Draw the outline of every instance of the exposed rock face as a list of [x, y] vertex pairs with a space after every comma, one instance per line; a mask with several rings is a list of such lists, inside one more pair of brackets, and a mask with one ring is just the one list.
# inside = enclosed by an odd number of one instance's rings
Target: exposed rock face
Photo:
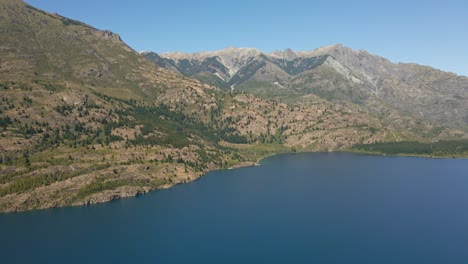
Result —
[[[0, 0], [0, 131], [0, 212], [8, 212], [64, 206], [101, 203], [195, 180], [210, 170], [248, 165], [265, 155], [280, 151], [345, 149], [356, 143], [380, 141], [384, 139], [397, 140], [420, 136], [395, 122], [394, 127], [386, 127], [376, 118], [356, 109], [351, 113], [313, 95], [314, 103], [295, 107], [236, 91], [228, 92], [195, 79], [158, 67], [130, 48], [114, 33], [95, 29], [83, 23], [39, 10], [20, 1]], [[272, 63], [258, 50], [232, 48], [222, 52], [204, 53], [175, 61], [154, 54], [153, 58], [172, 70], [225, 84], [229, 90], [254, 78], [269, 83], [272, 72], [279, 78], [274, 85], [278, 88], [291, 81], [291, 75], [281, 69], [288, 66], [292, 72], [299, 72], [305, 67], [309, 68], [327, 58], [295, 58], [293, 51], [288, 51], [277, 61], [283, 64]]]
[[[167, 67], [188, 75], [226, 86], [229, 92], [208, 84], [159, 67], [131, 49], [113, 33], [95, 29], [83, 23], [39, 10], [20, 1], [0, 0], [0, 175], [0, 212], [8, 212], [105, 202], [195, 180], [208, 171], [250, 164], [262, 156], [281, 151], [297, 150], [320, 151], [349, 149], [353, 144], [381, 141], [426, 140], [455, 137], [459, 130], [438, 128], [429, 123], [402, 116], [395, 111], [389, 110], [385, 120], [369, 113], [356, 105], [339, 103], [336, 98], [362, 100], [370, 96], [353, 78], [363, 79], [355, 72], [330, 55], [302, 57], [288, 50], [275, 57], [268, 56], [254, 49], [231, 49], [220, 52], [197, 54], [187, 59], [171, 60], [151, 54]], [[271, 96], [272, 91], [288, 96], [296, 104], [287, 104], [262, 98], [235, 90], [241, 89], [259, 92], [267, 85], [264, 96]], [[320, 94], [323, 98], [332, 95], [329, 102], [314, 94]]]
[[251, 48], [237, 48], [231, 47], [224, 50], [211, 52], [205, 52], [189, 54], [179, 53], [167, 53], [159, 55], [163, 58], [170, 59], [174, 60], [177, 65], [186, 60], [193, 63], [193, 61], [203, 61], [211, 58], [215, 58], [217, 62], [223, 65], [227, 71], [227, 75], [229, 79], [233, 77], [240, 69], [244, 67], [254, 58], [260, 55], [261, 53], [259, 50]]
[[333, 102], [339, 101], [343, 104], [354, 104], [375, 113], [384, 113], [391, 109], [396, 110], [403, 114], [451, 126], [466, 127], [468, 118], [468, 78], [417, 64], [393, 63], [386, 59], [369, 53], [363, 50], [353, 50], [340, 44], [336, 44], [311, 51], [293, 51], [289, 49], [266, 54], [254, 49], [239, 49], [231, 48], [221, 51], [192, 54], [174, 53], [164, 54], [160, 60], [151, 59], [154, 53], [148, 53], [144, 55], [166, 69], [176, 69], [183, 74], [195, 77], [221, 87], [249, 91], [261, 97], [291, 99], [309, 94], [314, 94]]
[[280, 59], [288, 61], [293, 61], [293, 60], [298, 58], [298, 55], [292, 50], [288, 48], [289, 49], [287, 49], [283, 51], [275, 51], [268, 54], [268, 56], [272, 57], [273, 58]]

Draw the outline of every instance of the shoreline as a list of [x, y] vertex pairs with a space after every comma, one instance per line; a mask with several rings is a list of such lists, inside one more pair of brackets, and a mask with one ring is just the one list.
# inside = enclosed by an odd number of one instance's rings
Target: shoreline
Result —
[[[432, 159], [468, 159], [468, 156], [453, 157], [445, 156], [431, 156], [411, 154], [390, 154], [378, 152], [361, 151], [357, 151], [350, 149], [345, 150], [325, 151], [315, 151], [293, 152], [284, 152], [272, 153], [259, 158], [255, 161], [245, 161], [227, 168], [221, 169], [216, 169], [207, 171], [195, 178], [190, 181], [179, 182], [172, 184], [167, 184], [158, 188], [157, 188], [143, 192], [138, 192], [133, 196], [124, 196], [116, 197], [108, 201], [104, 201], [96, 203], [87, 204], [83, 204], [71, 205], [74, 206], [91, 206], [96, 204], [100, 204], [110, 202], [117, 200], [135, 197], [149, 193], [155, 191], [168, 189], [173, 187], [177, 185], [185, 184], [197, 181], [209, 173], [219, 170], [231, 170], [249, 167], [257, 166], [261, 166], [261, 161], [267, 158], [278, 155], [285, 154], [293, 154], [316, 153], [347, 153], [378, 156], [397, 157], [429, 158]], [[28, 210], [21, 212], [26, 212], [30, 210]], [[50, 208], [43, 208], [46, 209], [52, 209]]]
[[[200, 179], [209, 173], [219, 170], [231, 170], [248, 167], [259, 166], [261, 165], [261, 161], [265, 159], [276, 155], [285, 154], [323, 153], [330, 153], [330, 152], [320, 151], [302, 151], [297, 152], [284, 152], [272, 153], [258, 158], [254, 161], [245, 161], [227, 168], [220, 168], [207, 171], [200, 174], [188, 181], [188, 180], [163, 185], [155, 188], [143, 187], [134, 187], [132, 191], [124, 188], [129, 186], [118, 187], [124, 189], [122, 193], [114, 193], [118, 189], [109, 190], [107, 195], [96, 200], [91, 196], [84, 200], [70, 205], [60, 206], [50, 206], [41, 208], [26, 210], [15, 210], [0, 212], [0, 215], [15, 214], [54, 209], [72, 207], [78, 207], [82, 206], [84, 207], [113, 202], [122, 199], [133, 198], [147, 194], [155, 191], [168, 189], [178, 185], [194, 182]], [[411, 154], [407, 154], [403, 153], [399, 154], [390, 154], [379, 152], [374, 152], [348, 149], [346, 150], [336, 150], [332, 152], [341, 153], [348, 153], [366, 155], [397, 157], [410, 157], [419, 158], [442, 159], [468, 159], [468, 156], [435, 156]], [[95, 196], [102, 195], [104, 194], [99, 193]]]
[[133, 198], [147, 194], [155, 191], [168, 189], [178, 185], [194, 182], [200, 179], [209, 173], [219, 170], [231, 170], [248, 167], [259, 166], [261, 161], [262, 160], [268, 157], [279, 154], [283, 154], [283, 151], [278, 153], [272, 153], [258, 158], [254, 161], [244, 161], [227, 168], [216, 168], [199, 174], [189, 180], [180, 181], [168, 184], [168, 183], [155, 188], [145, 187], [141, 187], [123, 186], [113, 190], [107, 190], [103, 192], [92, 195], [83, 200], [75, 202], [76, 203], [65, 205], [56, 205], [46, 206], [42, 208], [38, 208], [22, 210], [14, 209], [12, 210], [0, 211], [0, 215], [16, 214], [53, 209], [79, 207], [85, 207], [108, 203], [122, 199]]
[[399, 157], [412, 157], [419, 158], [440, 159], [468, 159], [468, 154], [459, 156], [453, 155], [445, 155], [447, 156], [421, 154], [407, 153], [400, 153], [392, 154], [381, 152], [376, 152], [359, 150], [355, 150], [349, 149], [351, 150], [337, 151], [334, 152], [345, 152], [359, 154], [374, 155], [378, 156]]

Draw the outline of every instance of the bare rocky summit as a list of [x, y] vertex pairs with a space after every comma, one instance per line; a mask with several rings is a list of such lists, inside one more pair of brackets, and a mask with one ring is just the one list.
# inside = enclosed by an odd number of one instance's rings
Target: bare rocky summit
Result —
[[[351, 97], [363, 90], [357, 84], [366, 80], [336, 58], [325, 54], [304, 58], [298, 52], [288, 51], [270, 57], [254, 49], [231, 49], [220, 52], [196, 54], [185, 60], [181, 54], [139, 54], [123, 42], [117, 34], [96, 29], [83, 23], [37, 9], [21, 1], [0, 0], [0, 212], [8, 212], [64, 206], [93, 204], [142, 194], [150, 191], [196, 180], [208, 171], [252, 164], [264, 156], [280, 152], [346, 150], [356, 144], [408, 140], [427, 141], [463, 137], [463, 130], [445, 127], [404, 115], [389, 106], [384, 118], [355, 103], [341, 103], [338, 99], [328, 98], [316, 92], [318, 88], [342, 87], [343, 83], [355, 83]], [[261, 89], [276, 92], [274, 96], [260, 97], [243, 91], [260, 94]], [[318, 76], [314, 81], [309, 81], [299, 72], [312, 72]], [[161, 67], [148, 60], [145, 55], [159, 60]], [[445, 80], [454, 85], [465, 80], [460, 77], [459, 81]], [[176, 61], [168, 56], [181, 57]], [[287, 102], [288, 97], [296, 103]], [[314, 86], [303, 86], [315, 82]], [[434, 77], [434, 83], [441, 80]]]
[[[270, 53], [263, 53], [254, 49], [239, 49], [231, 48], [216, 52], [201, 53], [197, 55], [177, 53], [162, 54], [159, 60], [154, 59], [155, 53], [144, 53], [146, 57], [162, 66], [225, 88], [249, 92], [265, 98], [282, 99], [286, 102], [295, 102], [298, 98], [313, 94], [331, 102], [347, 105], [352, 104], [374, 113], [385, 113], [393, 110], [401, 114], [452, 127], [466, 128], [468, 123], [468, 78], [445, 72], [426, 66], [404, 63], [393, 63], [386, 59], [369, 53], [363, 50], [353, 50], [340, 44], [336, 44], [311, 51], [293, 51], [289, 49]], [[225, 61], [237, 61], [234, 68]]]

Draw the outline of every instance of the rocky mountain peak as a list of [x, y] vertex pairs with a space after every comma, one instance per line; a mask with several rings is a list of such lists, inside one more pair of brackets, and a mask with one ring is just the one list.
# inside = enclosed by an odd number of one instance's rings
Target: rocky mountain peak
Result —
[[216, 51], [210, 51], [190, 53], [178, 52], [169, 52], [160, 54], [161, 57], [176, 60], [188, 59], [189, 60], [201, 60], [214, 57], [234, 57], [238, 58], [245, 57], [251, 57], [259, 55], [262, 53], [260, 50], [253, 48], [245, 48], [229, 47], [224, 49]]
[[341, 51], [351, 49], [347, 47], [340, 43], [335, 43], [337, 44], [334, 44], [322, 47], [317, 49], [317, 51], [329, 52], [334, 51]]
[[230, 77], [233, 77], [242, 67], [246, 66], [249, 61], [253, 58], [258, 56], [262, 54], [260, 50], [253, 48], [236, 48], [232, 47], [224, 50], [218, 51], [220, 52], [215, 52], [215, 56], [219, 58], [219, 62], [221, 63], [228, 69]]
[[[284, 99], [296, 94], [305, 95], [312, 93], [329, 100], [348, 100], [372, 111], [381, 111], [387, 107], [429, 120], [449, 125], [466, 125], [468, 121], [467, 97], [468, 78], [457, 77], [451, 74], [418, 65], [406, 64], [396, 64], [386, 59], [363, 50], [355, 50], [339, 43], [309, 51], [278, 50], [270, 53], [263, 53], [256, 49], [230, 47], [220, 51], [191, 54], [173, 54], [167, 57], [177, 58], [198, 59], [189, 62], [173, 63], [168, 67], [154, 59], [151, 60], [168, 69], [174, 66], [182, 73], [210, 82], [221, 87], [249, 91], [258, 95], [270, 98], [282, 93]], [[434, 105], [429, 110], [426, 105]], [[452, 107], [446, 108], [446, 103]]]
[[262, 53], [259, 49], [254, 48], [250, 48], [228, 47], [228, 48], [221, 50], [216, 53], [221, 54], [233, 54], [250, 55], [258, 55]]
[[289, 48], [287, 49], [283, 52], [284, 56], [284, 59], [289, 60], [293, 60], [297, 58], [298, 57], [295, 53], [294, 51]]
[[295, 53], [299, 56], [304, 57], [314, 57], [324, 55], [331, 55], [333, 56], [337, 54], [350, 53], [354, 51], [350, 48], [339, 43], [331, 45], [321, 47], [314, 50], [306, 51], [298, 51]]
[[183, 60], [203, 62], [204, 61], [211, 58], [215, 58], [227, 69], [228, 73], [228, 77], [232, 77], [253, 58], [261, 55], [263, 53], [259, 50], [254, 48], [245, 48], [229, 47], [222, 50], [216, 51], [212, 51], [193, 53], [183, 53], [179, 52], [169, 53], [164, 53], [160, 55], [163, 59], [164, 58], [172, 60], [176, 63]]
[[292, 49], [288, 48], [283, 51], [276, 50], [266, 55], [276, 59], [280, 59], [289, 61], [293, 61], [294, 59], [298, 58], [298, 56]]

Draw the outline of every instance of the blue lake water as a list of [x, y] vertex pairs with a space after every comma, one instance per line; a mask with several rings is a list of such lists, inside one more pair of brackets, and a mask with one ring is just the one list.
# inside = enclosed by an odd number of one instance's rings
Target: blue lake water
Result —
[[305, 153], [274, 156], [266, 159], [258, 166], [210, 173], [198, 181], [137, 197], [95, 206], [45, 210], [15, 214], [0, 215], [0, 263], [426, 263], [468, 263], [468, 159], [436, 159], [374, 156], [345, 153]]

